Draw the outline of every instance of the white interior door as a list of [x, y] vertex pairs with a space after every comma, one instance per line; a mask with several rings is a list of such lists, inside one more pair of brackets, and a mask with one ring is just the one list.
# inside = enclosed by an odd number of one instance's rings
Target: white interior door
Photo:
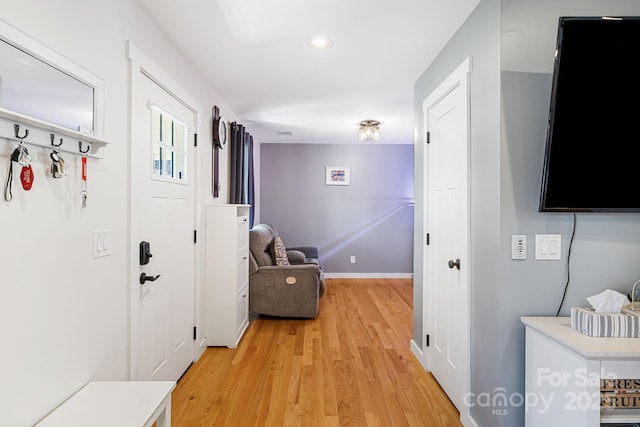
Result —
[[[177, 380], [194, 360], [195, 255], [194, 234], [194, 203], [195, 197], [194, 148], [195, 112], [150, 78], [136, 63], [132, 63], [131, 132], [131, 270], [132, 337], [131, 375], [133, 380]], [[147, 265], [140, 265], [140, 244], [147, 241], [152, 255]], [[140, 283], [141, 273], [152, 278], [144, 283]]]
[[467, 60], [428, 97], [423, 104], [424, 120], [429, 143], [425, 145], [425, 199], [427, 203], [425, 210], [425, 224], [429, 239], [425, 254], [425, 270], [424, 306], [425, 332], [430, 338], [424, 349], [429, 369], [462, 415], [469, 411], [464, 406], [464, 396], [468, 392], [469, 346], [469, 238], [468, 123], [469, 119], [467, 75], [469, 71], [469, 60]]

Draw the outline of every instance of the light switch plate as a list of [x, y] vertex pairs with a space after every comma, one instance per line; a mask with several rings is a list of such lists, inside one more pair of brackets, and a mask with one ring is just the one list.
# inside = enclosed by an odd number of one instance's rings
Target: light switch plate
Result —
[[535, 260], [561, 260], [561, 234], [535, 234]]
[[110, 229], [105, 229], [103, 230], [95, 230], [93, 233], [93, 258], [98, 258], [108, 256], [110, 255], [111, 242], [110, 241]]

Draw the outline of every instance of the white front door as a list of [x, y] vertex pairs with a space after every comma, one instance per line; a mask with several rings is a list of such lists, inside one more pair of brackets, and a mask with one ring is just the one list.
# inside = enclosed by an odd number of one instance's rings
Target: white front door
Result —
[[430, 95], [423, 104], [424, 122], [428, 136], [428, 142], [425, 146], [425, 199], [427, 203], [425, 210], [425, 226], [430, 238], [426, 247], [424, 302], [425, 333], [429, 335], [429, 341], [424, 348], [429, 369], [462, 415], [469, 412], [464, 406], [464, 396], [468, 392], [469, 346], [469, 238], [468, 123], [469, 119], [467, 75], [469, 71], [469, 60], [467, 60]]
[[[195, 197], [194, 146], [195, 113], [151, 79], [136, 63], [132, 61], [131, 89], [131, 293], [132, 336], [131, 377], [135, 380], [178, 380], [194, 360], [195, 255], [194, 234], [194, 203]], [[141, 242], [147, 242], [151, 256], [146, 264], [140, 257]], [[141, 284], [143, 273], [148, 279]]]

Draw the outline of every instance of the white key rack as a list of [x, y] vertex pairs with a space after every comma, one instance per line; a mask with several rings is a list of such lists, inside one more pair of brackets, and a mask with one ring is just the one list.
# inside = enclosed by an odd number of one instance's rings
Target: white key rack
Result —
[[[23, 139], [24, 144], [49, 148], [55, 148], [59, 151], [77, 155], [95, 158], [103, 158], [103, 150], [109, 143], [96, 137], [59, 126], [12, 111], [0, 108], [0, 138], [4, 138], [7, 142], [17, 146], [28, 129], [28, 136]], [[16, 130], [15, 125], [19, 125], [18, 133], [21, 137], [16, 137]]]

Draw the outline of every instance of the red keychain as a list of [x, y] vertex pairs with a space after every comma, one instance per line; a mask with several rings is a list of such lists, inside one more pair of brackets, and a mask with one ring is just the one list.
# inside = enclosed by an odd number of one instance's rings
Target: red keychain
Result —
[[79, 151], [83, 154], [81, 159], [82, 161], [82, 177], [81, 175], [82, 181], [82, 207], [86, 209], [87, 203], [87, 158], [84, 154], [88, 153], [90, 150], [90, 145], [84, 150], [82, 150], [82, 142], [79, 141]]
[[26, 191], [30, 190], [33, 184], [34, 176], [33, 170], [30, 164], [32, 160], [32, 158], [29, 154], [27, 149], [24, 144], [24, 140], [29, 134], [29, 130], [25, 128], [24, 136], [20, 136], [20, 124], [14, 124], [15, 136], [19, 143], [18, 147], [13, 152], [9, 161], [9, 171], [5, 187], [4, 197], [5, 201], [10, 202], [13, 198], [11, 187], [13, 179], [13, 162], [16, 162], [23, 167], [20, 174], [20, 178], [23, 189]]
[[25, 165], [27, 166], [23, 166], [21, 171], [20, 178], [23, 189], [27, 191], [31, 189], [33, 182], [34, 177], [33, 172], [31, 165]]
[[87, 195], [87, 157], [83, 156], [82, 157], [82, 207], [86, 209]]
[[[19, 153], [17, 160], [22, 167], [20, 178], [23, 189], [27, 191], [31, 189], [33, 183], [34, 177], [33, 170], [30, 164], [32, 160], [31, 156], [29, 154], [27, 149], [24, 145], [24, 139], [28, 134], [27, 130], [24, 137], [20, 137], [20, 144], [18, 148]], [[17, 135], [17, 129], [16, 132]]]

